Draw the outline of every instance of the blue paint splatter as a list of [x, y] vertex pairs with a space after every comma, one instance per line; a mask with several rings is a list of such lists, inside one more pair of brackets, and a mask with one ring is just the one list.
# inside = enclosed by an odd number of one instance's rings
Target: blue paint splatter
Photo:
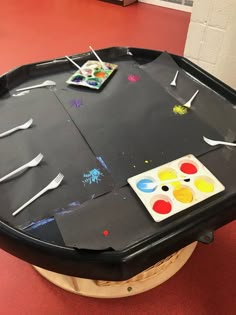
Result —
[[98, 169], [93, 169], [88, 172], [90, 173], [87, 173], [83, 174], [83, 176], [84, 180], [82, 182], [85, 184], [83, 185], [87, 184], [91, 184], [94, 183], [98, 184], [101, 180], [100, 176], [104, 176], [102, 172]]
[[37, 222], [35, 222], [29, 223], [31, 224], [23, 228], [25, 230], [26, 230], [30, 231], [35, 229], [41, 226], [51, 222], [52, 221], [54, 221], [54, 217], [50, 217], [50, 218], [43, 219]]
[[99, 162], [104, 168], [104, 170], [105, 168], [108, 172], [109, 170], [106, 164], [102, 158], [103, 157], [96, 157], [96, 158]]
[[71, 107], [78, 108], [80, 108], [82, 105], [82, 101], [79, 99], [73, 99], [75, 100], [71, 100], [70, 103]]

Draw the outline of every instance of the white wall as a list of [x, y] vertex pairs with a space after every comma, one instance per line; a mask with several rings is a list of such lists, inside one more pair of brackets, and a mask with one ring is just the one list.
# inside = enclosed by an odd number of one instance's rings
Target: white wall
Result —
[[229, 85], [236, 89], [236, 0], [195, 0], [192, 12], [191, 20], [188, 33], [184, 55], [191, 60]]

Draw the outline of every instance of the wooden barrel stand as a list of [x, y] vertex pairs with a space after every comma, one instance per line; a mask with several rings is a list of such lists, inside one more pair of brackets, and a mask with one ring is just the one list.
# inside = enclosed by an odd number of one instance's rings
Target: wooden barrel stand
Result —
[[161, 284], [170, 278], [183, 267], [192, 254], [198, 242], [196, 242], [189, 245], [175, 253], [160, 261], [153, 266], [137, 275], [125, 281], [113, 281], [93, 280], [68, 276], [56, 273], [34, 266], [35, 270], [50, 282], [63, 289], [73, 293], [90, 297], [101, 298], [119, 298], [139, 294], [149, 290]]

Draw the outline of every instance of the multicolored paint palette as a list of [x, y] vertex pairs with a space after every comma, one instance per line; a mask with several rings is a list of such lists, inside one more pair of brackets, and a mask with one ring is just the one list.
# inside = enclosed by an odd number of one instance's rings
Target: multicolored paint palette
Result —
[[65, 82], [72, 85], [80, 86], [84, 86], [93, 89], [100, 89], [101, 87], [108, 79], [114, 72], [118, 67], [117, 65], [103, 62], [103, 64], [102, 65], [99, 61], [91, 60], [85, 63], [81, 68], [82, 69], [77, 71]]
[[184, 157], [171, 162], [164, 165], [142, 173], [128, 179], [128, 182], [145, 206], [150, 214], [157, 223], [192, 206], [217, 194], [225, 190], [225, 188], [219, 181], [197, 158], [192, 155], [188, 155]]

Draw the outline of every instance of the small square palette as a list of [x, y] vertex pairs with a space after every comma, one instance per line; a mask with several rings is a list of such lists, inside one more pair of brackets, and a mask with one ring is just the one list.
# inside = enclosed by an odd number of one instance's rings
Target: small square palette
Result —
[[128, 179], [128, 182], [145, 206], [150, 214], [157, 223], [192, 206], [221, 192], [225, 190], [225, 188], [219, 181], [197, 158], [192, 155], [188, 155], [181, 158], [161, 166], [134, 176]]
[[82, 71], [80, 70], [77, 71], [65, 82], [72, 85], [80, 86], [84, 86], [93, 89], [100, 89], [104, 82], [108, 80], [108, 79], [114, 72], [118, 67], [118, 65], [103, 62], [104, 67], [105, 65], [106, 70], [104, 70], [100, 62], [95, 60], [92, 60], [88, 61], [81, 67]]

